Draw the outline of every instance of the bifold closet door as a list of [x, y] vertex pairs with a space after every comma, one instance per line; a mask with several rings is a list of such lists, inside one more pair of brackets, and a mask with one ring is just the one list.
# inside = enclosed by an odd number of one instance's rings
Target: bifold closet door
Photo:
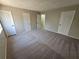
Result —
[[30, 18], [30, 14], [28, 13], [23, 13], [23, 17], [24, 23], [24, 28], [26, 32], [31, 31], [31, 27]]

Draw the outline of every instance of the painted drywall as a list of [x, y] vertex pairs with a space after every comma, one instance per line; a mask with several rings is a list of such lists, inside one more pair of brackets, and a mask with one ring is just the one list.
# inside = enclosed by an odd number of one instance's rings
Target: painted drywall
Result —
[[59, 23], [60, 12], [47, 11], [46, 14], [45, 27], [45, 29], [50, 31], [57, 32], [58, 31], [58, 27]]
[[0, 59], [5, 59], [6, 57], [6, 45], [7, 47], [6, 42], [6, 38], [3, 31], [1, 31], [0, 36]]
[[76, 13], [72, 24], [69, 32], [69, 35], [78, 39], [79, 39], [79, 7], [76, 11]]
[[[31, 11], [31, 10], [20, 9], [20, 8], [10, 7], [10, 6], [4, 6], [4, 5], [0, 5], [0, 10], [6, 10], [6, 11], [11, 11], [12, 15], [15, 24], [16, 31], [18, 35], [19, 33], [23, 32], [26, 29], [24, 28], [23, 13], [29, 13], [30, 14], [30, 19], [34, 20], [30, 22], [32, 23], [32, 30], [33, 28], [36, 28], [36, 25], [35, 24], [36, 24], [36, 15], [39, 14], [39, 12]], [[33, 22], [33, 23], [32, 23]], [[35, 23], [34, 23], [35, 22]]]
[[[60, 19], [61, 12], [73, 10], [77, 11], [77, 10], [79, 7], [79, 5], [77, 5], [73, 6], [65, 7], [53, 10], [49, 10], [43, 13], [47, 14], [46, 15], [45, 24], [45, 29], [53, 32], [58, 32], [58, 28]], [[76, 12], [74, 17], [75, 17], [73, 20], [73, 24], [72, 24], [69, 32], [69, 36], [73, 36], [74, 37], [79, 38], [79, 26], [78, 28], [79, 24], [79, 18], [78, 14], [79, 16], [79, 11], [77, 12]]]

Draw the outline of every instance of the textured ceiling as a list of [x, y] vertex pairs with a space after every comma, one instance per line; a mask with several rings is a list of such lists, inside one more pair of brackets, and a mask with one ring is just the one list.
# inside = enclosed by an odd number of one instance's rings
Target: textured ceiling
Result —
[[10, 6], [22, 8], [36, 11], [44, 11], [56, 8], [64, 7], [67, 6], [79, 4], [79, 0], [0, 0], [0, 4], [9, 5]]

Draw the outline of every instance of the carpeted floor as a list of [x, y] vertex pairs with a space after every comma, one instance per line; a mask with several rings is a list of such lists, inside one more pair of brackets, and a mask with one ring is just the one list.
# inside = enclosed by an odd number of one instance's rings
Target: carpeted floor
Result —
[[9, 37], [8, 42], [8, 48], [7, 55], [7, 59], [79, 59], [79, 40], [77, 39], [72, 38], [70, 37], [55, 33], [43, 30], [37, 30], [35, 31], [25, 32], [20, 34], [20, 35], [13, 36]]

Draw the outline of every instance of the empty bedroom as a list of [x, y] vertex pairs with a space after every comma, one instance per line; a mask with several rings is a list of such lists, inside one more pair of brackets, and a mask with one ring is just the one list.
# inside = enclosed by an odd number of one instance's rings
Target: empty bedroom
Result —
[[79, 0], [0, 0], [0, 59], [79, 59]]

